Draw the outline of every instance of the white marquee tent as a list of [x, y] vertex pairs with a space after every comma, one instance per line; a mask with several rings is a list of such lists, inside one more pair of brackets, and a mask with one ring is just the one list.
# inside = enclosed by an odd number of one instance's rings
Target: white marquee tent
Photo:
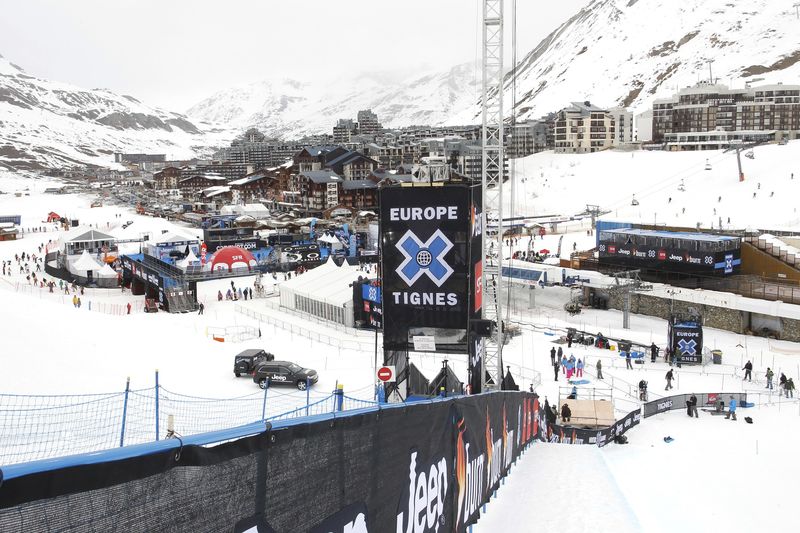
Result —
[[365, 274], [356, 268], [345, 263], [339, 268], [330, 257], [327, 262], [307, 272], [279, 285], [281, 306], [303, 312], [350, 327], [354, 327], [353, 298], [353, 292], [352, 283]]

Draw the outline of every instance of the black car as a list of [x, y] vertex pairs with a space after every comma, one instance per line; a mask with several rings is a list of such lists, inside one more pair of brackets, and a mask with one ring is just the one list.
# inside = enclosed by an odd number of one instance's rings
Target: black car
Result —
[[254, 382], [258, 384], [262, 389], [267, 387], [267, 378], [270, 385], [281, 384], [288, 384], [296, 386], [300, 390], [307, 390], [307, 380], [309, 384], [315, 384], [319, 377], [317, 371], [312, 369], [304, 368], [294, 363], [283, 361], [270, 361], [258, 365], [252, 374]]
[[236, 377], [239, 377], [243, 374], [252, 374], [252, 373], [258, 365], [265, 362], [274, 361], [275, 358], [273, 354], [269, 353], [262, 349], [247, 349], [235, 356], [234, 367], [233, 371]]

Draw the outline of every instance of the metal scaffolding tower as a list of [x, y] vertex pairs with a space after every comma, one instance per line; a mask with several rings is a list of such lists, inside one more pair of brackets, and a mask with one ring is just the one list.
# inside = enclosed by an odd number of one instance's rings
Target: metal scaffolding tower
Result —
[[482, 80], [482, 208], [484, 218], [483, 247], [483, 319], [491, 320], [496, 324], [491, 336], [483, 340], [482, 375], [482, 390], [499, 390], [503, 375], [502, 351], [504, 331], [501, 308], [503, 288], [502, 278], [503, 212], [504, 129], [503, 124], [503, 0], [483, 0], [482, 35], [483, 47]]

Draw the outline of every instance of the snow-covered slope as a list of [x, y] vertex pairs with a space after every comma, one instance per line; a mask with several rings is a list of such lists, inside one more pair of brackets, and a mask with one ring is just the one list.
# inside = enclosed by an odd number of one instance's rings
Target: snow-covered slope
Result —
[[[764, 77], [764, 82], [800, 83], [800, 28], [791, 3], [767, 0], [593, 0], [523, 57], [517, 68], [518, 117], [531, 118], [563, 108], [572, 101], [590, 100], [597, 105], [608, 107], [622, 105], [640, 112], [652, 106], [652, 99], [670, 96], [677, 89], [709, 78], [708, 59], [712, 60], [713, 77], [734, 87], [742, 87], [746, 81]], [[475, 64], [465, 64], [435, 74], [398, 80], [370, 77], [336, 80], [320, 79], [307, 84], [290, 80], [266, 81], [220, 92], [188, 109], [187, 114], [200, 120], [213, 121], [240, 128], [256, 126], [272, 135], [296, 137], [306, 133], [330, 132], [337, 119], [353, 117], [358, 109], [372, 108], [386, 125], [396, 127], [417, 124], [469, 124], [480, 122], [480, 74]], [[510, 114], [510, 74], [506, 79], [506, 111]], [[529, 21], [520, 20], [520, 32]]]
[[231, 126], [240, 129], [255, 126], [270, 136], [296, 138], [306, 134], [329, 132], [340, 118], [355, 118], [358, 110], [371, 109], [376, 113], [384, 126], [397, 127], [412, 125], [435, 125], [454, 122], [450, 119], [465, 110], [474, 108], [479, 100], [480, 81], [475, 64], [461, 64], [442, 72], [417, 76], [409, 79], [377, 74], [363, 75], [355, 79], [319, 79], [309, 82], [286, 79], [264, 81], [221, 91], [190, 108], [186, 113], [194, 119]]
[[187, 157], [207, 151], [210, 146], [223, 143], [228, 134], [200, 129], [182, 115], [147, 106], [130, 96], [121, 96], [104, 89], [88, 90], [31, 76], [0, 55], [0, 168], [34, 169], [45, 167], [59, 167], [88, 164], [110, 165], [115, 151], [165, 153], [172, 157]]
[[[753, 149], [753, 159], [741, 157], [745, 181], [739, 182], [736, 155], [722, 151], [683, 152], [613, 151], [579, 155], [544, 152], [519, 160], [515, 164], [517, 175], [513, 213], [519, 216], [547, 215], [572, 216], [584, 211], [587, 204], [599, 205], [607, 214], [601, 218], [646, 224], [654, 223], [687, 227], [718, 228], [721, 221], [723, 229], [783, 229], [797, 231], [800, 227], [800, 212], [797, 200], [800, 196], [800, 141], [795, 140], [785, 145], [766, 145]], [[505, 196], [507, 204], [511, 205], [510, 190], [507, 186]], [[632, 205], [634, 195], [639, 205]], [[706, 162], [712, 167], [706, 171]]]
[[668, 97], [678, 89], [709, 78], [708, 60], [712, 60], [712, 75], [722, 83], [741, 88], [748, 79], [764, 78], [763, 83], [772, 82], [800, 83], [800, 25], [791, 2], [777, 2], [773, 0], [594, 0], [548, 36], [518, 64], [518, 114], [523, 117], [537, 117], [565, 106], [568, 102], [589, 100], [600, 106], [628, 106], [640, 112], [650, 108], [654, 98]]

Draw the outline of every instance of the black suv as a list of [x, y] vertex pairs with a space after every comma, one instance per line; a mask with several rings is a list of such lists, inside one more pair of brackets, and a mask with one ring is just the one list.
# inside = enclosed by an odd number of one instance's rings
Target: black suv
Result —
[[266, 388], [268, 379], [270, 385], [281, 384], [289, 384], [294, 385], [300, 390], [307, 390], [307, 380], [309, 384], [315, 384], [319, 377], [317, 371], [312, 369], [304, 368], [294, 363], [283, 361], [272, 361], [258, 364], [252, 373], [253, 381], [259, 385], [262, 389]]
[[259, 364], [275, 360], [274, 354], [268, 353], [262, 349], [247, 349], [235, 356], [234, 367], [233, 371], [236, 377], [239, 377], [243, 374], [251, 374]]

